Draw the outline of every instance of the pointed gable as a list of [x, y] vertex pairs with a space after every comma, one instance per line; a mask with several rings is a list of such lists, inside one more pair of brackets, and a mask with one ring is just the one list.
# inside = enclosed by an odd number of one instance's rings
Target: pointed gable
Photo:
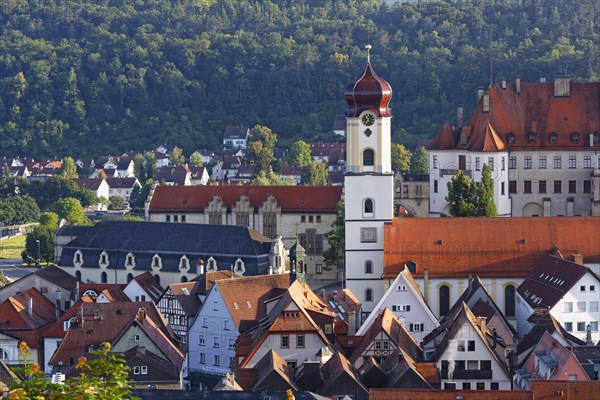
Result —
[[457, 139], [454, 130], [451, 125], [447, 122], [445, 122], [440, 129], [436, 135], [431, 143], [427, 146], [427, 150], [450, 150], [455, 148]]
[[482, 134], [478, 136], [476, 141], [470, 146], [469, 150], [473, 151], [488, 152], [495, 152], [502, 151], [506, 150], [506, 146], [502, 140], [496, 132], [490, 123], [487, 123], [486, 127]]

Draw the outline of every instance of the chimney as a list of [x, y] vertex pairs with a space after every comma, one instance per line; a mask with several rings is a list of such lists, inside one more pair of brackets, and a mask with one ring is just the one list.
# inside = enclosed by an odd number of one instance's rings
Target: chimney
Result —
[[321, 290], [321, 296], [323, 300], [323, 301], [327, 301], [326, 296], [326, 291], [323, 287]]
[[203, 275], [204, 273], [204, 262], [202, 259], [198, 259], [196, 263], [196, 274], [199, 275]]
[[543, 74], [541, 74], [540, 77], [540, 83], [546, 83], [546, 76]]
[[56, 300], [55, 313], [55, 319], [58, 320], [60, 319], [61, 313], [60, 304], [60, 300], [58, 299]]
[[272, 275], [273, 273], [273, 268], [271, 264], [269, 267], [269, 275]]
[[580, 265], [584, 265], [583, 259], [583, 255], [581, 253], [577, 252], [577, 253], [572, 254], [570, 258], [573, 262]]
[[423, 294], [424, 296], [424, 300], [429, 306], [429, 277], [428, 268], [425, 268], [423, 272], [424, 286]]
[[570, 78], [567, 76], [555, 76], [554, 81], [554, 96], [557, 97], [569, 97], [570, 95]]
[[457, 127], [460, 128], [463, 126], [463, 105], [461, 104], [460, 103], [457, 107]]
[[594, 135], [595, 134], [591, 133], [589, 135], [589, 146], [592, 147], [594, 146]]
[[31, 318], [33, 315], [33, 299], [34, 298], [30, 297], [28, 299], [28, 307], [27, 312], [28, 310], [28, 314]]
[[502, 79], [501, 82], [501, 88], [504, 90], [508, 89], [507, 88], [507, 83], [506, 79]]
[[586, 346], [594, 346], [591, 335], [591, 324], [588, 324], [586, 327]]
[[483, 96], [484, 90], [484, 88], [482, 87], [478, 87], [477, 92], [477, 102], [479, 102]]
[[482, 110], [484, 113], [488, 113], [490, 110], [490, 103], [489, 92], [485, 92], [483, 95], [483, 99]]
[[74, 301], [77, 302], [79, 300], [80, 296], [80, 283], [78, 280], [76, 283], [75, 293], [75, 297]]
[[517, 95], [520, 95], [521, 93], [521, 80], [520, 76], [517, 76], [515, 80], [516, 92]]
[[348, 330], [348, 335], [352, 336], [355, 335], [356, 331], [356, 311], [353, 310], [349, 310], [347, 314]]
[[482, 332], [485, 332], [487, 328], [486, 322], [488, 318], [479, 316], [477, 317], [476, 317], [479, 324], [479, 326]]

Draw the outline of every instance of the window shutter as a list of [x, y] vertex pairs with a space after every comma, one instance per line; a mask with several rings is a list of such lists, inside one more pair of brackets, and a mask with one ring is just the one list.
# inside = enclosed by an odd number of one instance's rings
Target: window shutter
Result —
[[421, 323], [420, 326], [420, 331], [423, 332], [424, 332], [424, 323]]
[[409, 325], [409, 331], [412, 332], [413, 330], [413, 325], [411, 322]]

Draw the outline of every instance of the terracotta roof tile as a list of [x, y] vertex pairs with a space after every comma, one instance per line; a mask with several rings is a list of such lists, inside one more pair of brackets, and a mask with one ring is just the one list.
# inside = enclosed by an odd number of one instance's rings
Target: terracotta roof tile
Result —
[[275, 288], [286, 289], [290, 286], [289, 274], [276, 274], [272, 275], [264, 275], [252, 277], [244, 277], [237, 279], [218, 280], [215, 284], [217, 285], [232, 318], [239, 330], [242, 323], [250, 323], [257, 322], [259, 318], [264, 312], [264, 303], [269, 297], [270, 292]]
[[422, 277], [424, 268], [428, 269], [430, 277], [456, 277], [477, 276], [484, 277], [497, 276], [510, 277], [515, 276], [526, 277], [535, 265], [557, 246], [565, 254], [581, 253], [585, 262], [600, 260], [600, 217], [565, 217], [519, 218], [511, 218], [396, 218], [384, 227], [384, 278], [395, 278], [409, 260], [417, 264], [414, 276]]
[[553, 399], [562, 400], [597, 400], [598, 398], [599, 383], [597, 381], [593, 382], [558, 381], [532, 381], [530, 385], [530, 389], [534, 394], [536, 400], [549, 400]]
[[151, 298], [153, 302], [156, 302], [160, 297], [164, 291], [164, 289], [149, 271], [145, 272], [137, 275], [133, 278], [141, 287]]
[[427, 149], [430, 150], [448, 150], [454, 148], [457, 140], [457, 136], [454, 131], [451, 125], [447, 122], [445, 122], [440, 129], [434, 138], [432, 142], [428, 144]]
[[[369, 396], [369, 400], [404, 400], [408, 399], [431, 400], [455, 400], [458, 398], [465, 400], [534, 400], [532, 392], [528, 391], [511, 391], [505, 390], [501, 391], [479, 390], [440, 390], [430, 389], [414, 390], [392, 389], [370, 389]], [[537, 395], [534, 399], [538, 400]]]
[[479, 135], [477, 139], [474, 143], [469, 145], [469, 150], [473, 151], [486, 152], [494, 152], [506, 150], [506, 146], [502, 140], [496, 132], [490, 123], [488, 123], [483, 134]]
[[71, 290], [75, 288], [77, 281], [73, 276], [56, 266], [52, 265], [38, 270], [34, 272], [34, 274], [65, 289]]
[[273, 196], [281, 207], [282, 212], [335, 212], [337, 203], [341, 200], [342, 187], [320, 186], [247, 186], [237, 185], [225, 186], [157, 186], [149, 206], [149, 213], [173, 211], [202, 212], [215, 195], [220, 197], [226, 207], [231, 208], [239, 201], [241, 196], [246, 196], [252, 207], [258, 208], [266, 201], [269, 194]]

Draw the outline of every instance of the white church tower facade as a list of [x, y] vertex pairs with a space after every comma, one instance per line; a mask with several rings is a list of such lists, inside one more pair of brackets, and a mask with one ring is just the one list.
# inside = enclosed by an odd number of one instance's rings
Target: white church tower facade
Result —
[[393, 220], [393, 173], [391, 165], [391, 123], [392, 113], [388, 105], [392, 95], [392, 89], [386, 81], [377, 76], [373, 70], [369, 59], [362, 75], [355, 81], [350, 82], [345, 88], [345, 97], [348, 108], [346, 112], [346, 172], [344, 180], [345, 192], [345, 222], [346, 258], [345, 287], [349, 288], [362, 303], [363, 319], [370, 313], [385, 292], [383, 279], [384, 233], [384, 224]]

